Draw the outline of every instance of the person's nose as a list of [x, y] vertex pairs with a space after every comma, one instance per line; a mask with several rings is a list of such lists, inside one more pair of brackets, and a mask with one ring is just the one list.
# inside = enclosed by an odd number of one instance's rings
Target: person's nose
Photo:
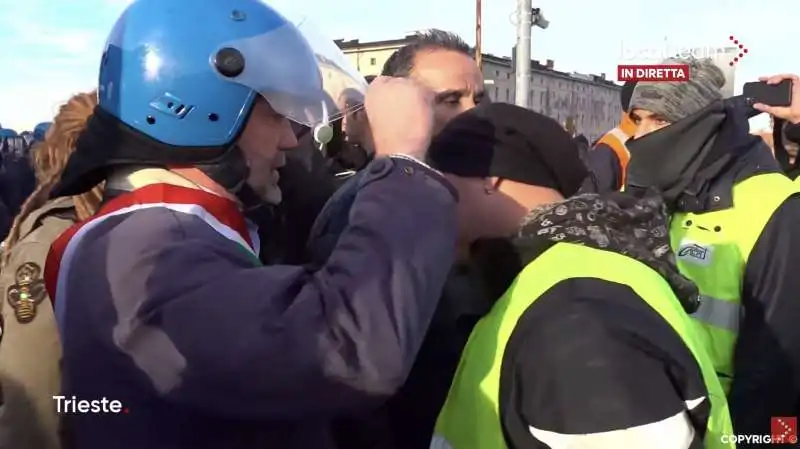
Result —
[[476, 102], [472, 96], [465, 96], [461, 101], [461, 111], [459, 112], [464, 112], [469, 110], [472, 109], [477, 106]]

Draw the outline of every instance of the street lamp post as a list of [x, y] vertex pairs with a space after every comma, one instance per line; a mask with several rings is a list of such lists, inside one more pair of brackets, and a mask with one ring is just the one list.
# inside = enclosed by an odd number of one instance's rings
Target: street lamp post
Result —
[[535, 26], [545, 29], [549, 26], [549, 23], [544, 17], [540, 9], [532, 7], [532, 0], [518, 0], [517, 21], [516, 69], [515, 78], [516, 85], [515, 94], [515, 104], [526, 108], [530, 108], [530, 88], [531, 66], [531, 35], [532, 27]]
[[482, 4], [481, 0], [476, 0], [476, 21], [475, 25], [476, 27], [475, 31], [476, 33], [475, 58], [478, 66], [482, 71]]

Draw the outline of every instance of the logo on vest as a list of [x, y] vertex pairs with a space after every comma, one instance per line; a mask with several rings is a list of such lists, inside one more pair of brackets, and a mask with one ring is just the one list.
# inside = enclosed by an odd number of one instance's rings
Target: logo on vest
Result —
[[680, 260], [700, 265], [707, 266], [711, 264], [713, 252], [713, 246], [705, 246], [695, 242], [685, 241], [687, 242], [682, 242], [677, 253], [677, 258]]

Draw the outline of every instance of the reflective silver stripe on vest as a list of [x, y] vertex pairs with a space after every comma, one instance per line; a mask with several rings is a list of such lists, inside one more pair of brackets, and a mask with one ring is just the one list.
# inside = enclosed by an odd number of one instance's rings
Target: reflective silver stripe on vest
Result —
[[743, 311], [741, 305], [737, 302], [718, 299], [707, 295], [701, 295], [699, 309], [691, 315], [694, 319], [718, 328], [728, 330], [735, 333], [738, 332], [739, 326]]
[[619, 128], [614, 128], [608, 132], [617, 139], [628, 156], [631, 156], [628, 149], [626, 143], [631, 137], [627, 135]]
[[627, 139], [628, 141], [630, 137], [623, 132], [620, 128], [615, 128], [611, 130], [610, 129], [609, 133], [616, 137], [626, 148], [627, 149], [626, 144], [625, 146]]

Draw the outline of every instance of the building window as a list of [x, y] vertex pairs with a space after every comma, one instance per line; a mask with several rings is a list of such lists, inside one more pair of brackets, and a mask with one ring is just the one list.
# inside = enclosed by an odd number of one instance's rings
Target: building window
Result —
[[377, 62], [376, 58], [370, 58], [370, 65], [374, 66], [378, 63]]
[[500, 74], [499, 70], [496, 70], [495, 72], [495, 76], [498, 77], [500, 76]]
[[510, 90], [508, 89], [506, 89], [505, 94], [505, 101], [508, 102], [510, 101]]
[[508, 72], [506, 74], [506, 79], [511, 79], [511, 74], [512, 73]]
[[499, 88], [497, 87], [495, 87], [494, 92], [494, 96], [493, 100], [496, 101], [500, 100], [499, 99]]
[[540, 104], [543, 103], [544, 103], [545, 93], [543, 90], [541, 93], [540, 91]]

